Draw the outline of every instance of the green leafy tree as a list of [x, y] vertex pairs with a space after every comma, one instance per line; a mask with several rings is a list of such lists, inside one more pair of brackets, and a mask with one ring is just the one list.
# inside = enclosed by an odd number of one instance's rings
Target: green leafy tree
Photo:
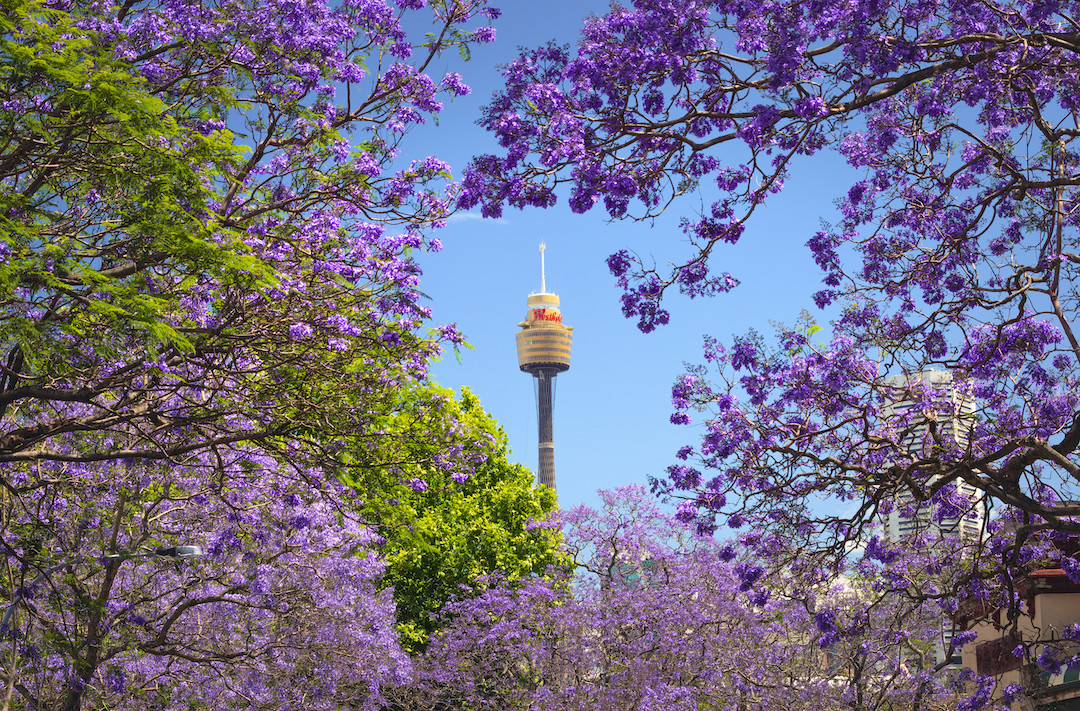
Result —
[[[414, 650], [422, 648], [437, 625], [433, 616], [448, 602], [465, 594], [478, 578], [495, 573], [510, 581], [546, 573], [551, 566], [566, 562], [559, 550], [560, 534], [545, 521], [556, 508], [555, 491], [535, 483], [534, 475], [524, 466], [509, 461], [510, 450], [504, 431], [467, 388], [455, 399], [451, 390], [431, 387], [414, 394], [414, 410], [399, 413], [387, 423], [387, 431], [409, 432], [416, 427], [413, 417], [425, 417], [425, 427], [435, 435], [422, 445], [411, 438], [402, 438], [403, 447], [394, 458], [380, 451], [377, 462], [396, 460], [398, 464], [358, 469], [364, 478], [355, 482], [361, 492], [381, 492], [363, 505], [363, 511], [385, 541], [382, 548], [387, 565], [383, 584], [393, 587], [403, 644]], [[459, 462], [471, 462], [473, 467], [467, 478]]]

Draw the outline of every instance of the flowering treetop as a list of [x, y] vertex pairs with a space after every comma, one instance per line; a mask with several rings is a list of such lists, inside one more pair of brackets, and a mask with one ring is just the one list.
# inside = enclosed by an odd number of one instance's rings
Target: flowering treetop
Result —
[[[499, 14], [483, 2], [254, 2], [227, 0], [210, 3], [47, 3], [17, 2], [0, 28], [0, 75], [10, 90], [0, 108], [4, 127], [0, 133], [0, 319], [0, 462], [128, 457], [180, 459], [202, 448], [240, 440], [309, 439], [316, 429], [327, 435], [364, 431], [372, 416], [359, 402], [423, 378], [428, 357], [461, 338], [451, 325], [425, 333], [414, 250], [439, 248], [424, 229], [439, 226], [450, 210], [448, 165], [434, 157], [422, 157], [401, 169], [401, 140], [408, 128], [439, 113], [443, 98], [468, 92], [457, 72], [433, 78], [427, 68], [444, 51], [494, 39], [486, 22]], [[100, 451], [61, 452], [59, 434], [103, 430], [116, 434]], [[428, 38], [409, 38], [404, 21], [425, 13], [437, 31]]]
[[[805, 587], [771, 566], [743, 543], [702, 536], [692, 527], [660, 511], [642, 487], [604, 492], [600, 510], [578, 507], [561, 515], [566, 544], [578, 571], [572, 582], [559, 575], [533, 579], [512, 587], [491, 579], [477, 597], [448, 606], [446, 627], [436, 635], [427, 654], [417, 661], [416, 708], [438, 708], [444, 704], [506, 709], [676, 709], [761, 707], [794, 709], [927, 707], [947, 708], [958, 699], [955, 675], [938, 675], [921, 662], [940, 634], [940, 618], [924, 604], [910, 604], [886, 592], [872, 590], [860, 581]], [[876, 606], [872, 615], [866, 615], [865, 600]]]

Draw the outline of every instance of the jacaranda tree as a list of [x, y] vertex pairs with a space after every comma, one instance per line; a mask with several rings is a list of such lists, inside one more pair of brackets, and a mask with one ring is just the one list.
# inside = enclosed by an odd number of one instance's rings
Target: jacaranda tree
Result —
[[[459, 399], [431, 385], [408, 396], [407, 410], [387, 419], [379, 450], [348, 458], [348, 477], [335, 468], [291, 462], [248, 445], [204, 451], [177, 466], [144, 460], [37, 463], [32, 467], [9, 465], [10, 484], [18, 493], [0, 498], [6, 599], [0, 660], [9, 707], [22, 708], [205, 708], [294, 709], [382, 708], [388, 687], [392, 698], [412, 696], [410, 651], [418, 651], [438, 624], [433, 615], [479, 576], [498, 574], [509, 582], [543, 573], [558, 560], [558, 532], [544, 522], [554, 505], [554, 492], [537, 486], [528, 469], [507, 463], [505, 437], [468, 390]], [[88, 444], [86, 432], [66, 435], [74, 452]], [[176, 546], [197, 546], [204, 554], [175, 559]], [[422, 418], [429, 442], [415, 442], [418, 426], [409, 419]]]
[[[425, 72], [433, 58], [493, 38], [491, 27], [478, 26], [497, 13], [478, 1], [461, 3], [290, 3], [243, 2], [150, 4], [12, 2], [3, 17], [0, 74], [9, 90], [0, 109], [0, 192], [4, 371], [0, 391], [0, 462], [67, 461], [123, 458], [172, 459], [222, 443], [289, 438], [292, 455], [319, 436], [367, 431], [371, 411], [346, 405], [353, 395], [377, 402], [378, 394], [419, 379], [439, 343], [458, 339], [452, 327], [425, 334], [412, 251], [435, 246], [422, 229], [438, 225], [448, 212], [448, 167], [436, 158], [402, 161], [399, 142], [408, 128], [438, 114], [442, 99], [468, 91], [457, 74], [431, 78]], [[70, 432], [117, 432], [78, 454], [60, 450], [56, 436]], [[401, 16], [423, 13], [434, 23], [434, 36], [406, 37]], [[422, 32], [432, 27], [419, 16], [411, 19]]]
[[[352, 492], [333, 477], [285, 466], [262, 453], [220, 450], [203, 466], [174, 467], [150, 460], [80, 464], [50, 462], [10, 475], [14, 486], [34, 484], [34, 490], [3, 499], [5, 624], [0, 662], [4, 678], [4, 708], [49, 709], [108, 708], [192, 708], [297, 709], [380, 708], [383, 685], [399, 685], [409, 678], [410, 661], [399, 645], [391, 592], [379, 592], [384, 567], [373, 534], [352, 510]], [[176, 560], [169, 556], [177, 546], [197, 546], [203, 554]]]
[[[420, 693], [413, 693], [414, 708], [573, 709], [639, 710], [644, 709], [884, 709], [910, 706], [917, 696], [927, 708], [947, 708], [957, 700], [958, 680], [905, 663], [941, 628], [919, 607], [892, 601], [869, 618], [864, 614], [866, 601], [884, 599], [858, 579], [810, 588], [790, 585], [792, 578], [780, 570], [768, 571], [746, 542], [723, 541], [659, 511], [643, 487], [602, 493], [604, 505], [599, 512], [582, 506], [561, 514], [566, 545], [577, 567], [575, 578], [536, 578], [511, 588], [495, 581], [474, 598], [447, 607], [448, 624], [435, 635], [427, 654], [417, 660]], [[836, 631], [860, 626], [859, 638]]]
[[[414, 446], [453, 427], [444, 416], [433, 431], [424, 408], [443, 401], [424, 398], [428, 359], [461, 340], [453, 326], [428, 327], [413, 253], [439, 246], [428, 234], [452, 209], [449, 167], [434, 157], [403, 157], [407, 129], [436, 117], [445, 100], [469, 91], [457, 73], [431, 77], [427, 69], [445, 52], [467, 55], [470, 44], [494, 39], [486, 0], [299, 2], [50, 2], [12, 0], [0, 17], [0, 351], [0, 593], [4, 600], [0, 638], [4, 708], [304, 708], [377, 707], [382, 684], [401, 682], [409, 667], [397, 644], [391, 592], [382, 589], [379, 540], [360, 518], [366, 501], [405, 482], [358, 492], [342, 482], [378, 468], [394, 473], [401, 454], [417, 454], [449, 481], [465, 481], [483, 460], [488, 437], [436, 452]], [[205, 555], [173, 562], [167, 554], [179, 545], [199, 545]]]
[[[816, 575], [836, 574], [857, 550], [893, 563], [908, 549], [882, 546], [876, 527], [888, 510], [934, 504], [939, 523], [977, 513], [967, 486], [1009, 516], [990, 519], [987, 534], [968, 539], [962, 574], [948, 591], [906, 586], [908, 594], [1020, 611], [1014, 584], [1027, 568], [1060, 562], [1079, 583], [1078, 567], [1054, 540], [1080, 535], [1080, 342], [1075, 332], [1080, 293], [1078, 107], [1080, 64], [1077, 3], [1070, 0], [955, 3], [932, 0], [859, 1], [638, 0], [587, 21], [574, 52], [553, 44], [526, 52], [505, 68], [506, 88], [494, 97], [482, 118], [506, 152], [477, 158], [467, 177], [461, 203], [497, 215], [503, 206], [550, 206], [564, 184], [571, 209], [582, 213], [601, 202], [612, 217], [656, 215], [688, 192], [701, 189], [712, 205], [683, 222], [691, 250], [664, 269], [619, 251], [607, 263], [622, 289], [622, 310], [648, 332], [669, 320], [661, 299], [672, 288], [693, 296], [725, 292], [738, 284], [716, 262], [796, 170], [816, 170], [813, 156], [838, 152], [861, 177], [837, 189], [840, 221], [804, 235], [825, 282], [814, 301], [839, 313], [829, 338], [809, 323], [781, 329], [774, 340], [752, 334], [724, 343], [706, 339], [705, 364], [679, 378], [673, 391], [676, 423], [705, 422], [701, 442], [683, 449], [659, 488], [688, 500], [682, 514], [709, 528], [718, 516], [737, 528], [749, 522], [804, 548], [797, 560], [825, 566]], [[930, 369], [951, 372], [951, 384], [916, 375]]]

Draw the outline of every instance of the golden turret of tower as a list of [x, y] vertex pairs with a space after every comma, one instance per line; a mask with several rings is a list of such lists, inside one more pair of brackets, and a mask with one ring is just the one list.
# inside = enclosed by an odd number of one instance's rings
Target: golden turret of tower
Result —
[[525, 321], [518, 324], [519, 330], [516, 335], [519, 366], [522, 371], [531, 373], [538, 368], [549, 368], [561, 373], [569, 369], [570, 364], [573, 327], [563, 325], [559, 297], [554, 294], [542, 292], [531, 294], [527, 297], [527, 312]]

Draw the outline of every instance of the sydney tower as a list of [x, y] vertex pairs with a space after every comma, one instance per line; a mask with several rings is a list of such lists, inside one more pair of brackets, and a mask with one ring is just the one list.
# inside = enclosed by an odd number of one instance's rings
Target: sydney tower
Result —
[[556, 375], [569, 369], [571, 355], [572, 327], [563, 325], [559, 297], [546, 291], [544, 268], [544, 255], [545, 245], [540, 243], [541, 277], [540, 291], [530, 294], [527, 299], [527, 312], [525, 321], [521, 322], [516, 337], [519, 368], [535, 378], [538, 415], [539, 447], [538, 479], [540, 483], [555, 489], [553, 427], [553, 407], [554, 385]]

